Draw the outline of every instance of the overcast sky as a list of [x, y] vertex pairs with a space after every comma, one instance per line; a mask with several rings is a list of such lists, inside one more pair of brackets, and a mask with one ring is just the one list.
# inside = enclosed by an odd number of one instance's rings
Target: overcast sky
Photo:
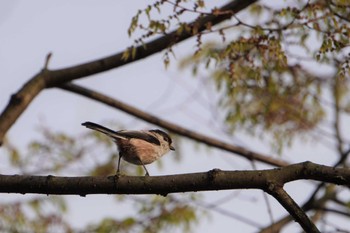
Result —
[[[107, 0], [103, 1], [82, 0], [70, 1], [46, 1], [42, 0], [28, 1], [12, 0], [0, 2], [0, 77], [2, 81], [0, 87], [0, 109], [5, 108], [11, 94], [15, 92], [27, 81], [43, 68], [46, 55], [51, 51], [53, 55], [48, 68], [53, 69], [64, 68], [122, 51], [133, 43], [126, 33], [131, 19], [137, 10], [145, 8], [147, 1], [132, 2], [124, 0], [120, 1]], [[169, 68], [165, 69], [162, 60], [162, 53], [115, 70], [110, 71], [80, 80], [78, 83], [119, 99], [144, 110], [149, 111], [164, 119], [215, 137], [220, 138], [220, 128], [216, 126], [211, 111], [215, 103], [215, 97], [211, 89], [205, 86], [204, 81], [191, 77], [189, 71], [179, 71], [177, 61], [194, 49], [193, 39], [176, 47], [175, 51], [176, 55]], [[50, 89], [40, 93], [8, 133], [9, 138], [22, 147], [38, 134], [35, 130], [42, 124], [71, 135], [76, 135], [87, 131], [79, 125], [86, 120], [100, 123], [112, 120], [119, 121], [128, 128], [137, 129], [154, 127], [118, 111], [84, 98], [56, 89]], [[184, 158], [182, 164], [174, 164], [174, 160], [168, 155], [163, 158], [165, 165], [162, 170], [158, 170], [156, 165], [148, 166], [150, 173], [159, 175], [205, 171], [215, 168], [226, 170], [251, 169], [250, 165], [247, 161], [218, 150], [195, 150], [193, 146], [188, 144], [183, 149]], [[100, 213], [99, 217], [108, 216], [123, 216], [120, 210], [126, 210], [122, 206], [110, 205], [112, 197], [104, 195], [83, 197], [68, 197], [72, 206], [67, 217], [78, 227], [96, 219], [96, 213]], [[266, 225], [269, 220], [260, 191], [226, 191], [206, 193], [205, 203], [210, 203], [230, 194], [238, 196], [223, 208]], [[254, 232], [254, 228], [221, 214], [213, 213], [212, 217], [201, 222], [195, 232], [232, 232], [233, 227], [240, 227], [240, 232]], [[301, 150], [297, 147], [287, 153], [283, 159], [295, 162], [304, 161], [305, 157], [300, 152], [308, 155], [307, 160], [318, 161], [323, 156], [322, 163], [331, 164], [332, 159], [324, 155], [330, 152], [324, 149], [317, 154], [313, 153], [314, 146], [308, 145]], [[243, 146], [249, 146], [252, 150], [270, 153], [269, 147], [256, 140], [247, 141], [244, 135], [233, 137], [230, 141]], [[287, 185], [296, 201], [304, 200], [307, 196], [302, 191], [308, 182], [297, 186]], [[271, 200], [276, 218], [286, 212], [276, 202]], [[0, 163], [2, 173], [11, 174], [11, 170], [4, 163]], [[300, 227], [294, 223], [289, 232], [295, 232]], [[12, 195], [16, 198], [24, 198], [31, 195]], [[10, 195], [0, 194], [5, 200]]]

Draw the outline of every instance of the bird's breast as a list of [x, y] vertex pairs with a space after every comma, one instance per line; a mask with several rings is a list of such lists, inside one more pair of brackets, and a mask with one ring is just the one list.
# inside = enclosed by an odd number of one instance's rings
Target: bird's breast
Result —
[[140, 139], [131, 139], [127, 140], [120, 140], [116, 141], [120, 152], [120, 154], [124, 160], [128, 162], [133, 164], [140, 165], [143, 163], [144, 165], [149, 164], [153, 162], [163, 155], [160, 152], [160, 146], [156, 145]]

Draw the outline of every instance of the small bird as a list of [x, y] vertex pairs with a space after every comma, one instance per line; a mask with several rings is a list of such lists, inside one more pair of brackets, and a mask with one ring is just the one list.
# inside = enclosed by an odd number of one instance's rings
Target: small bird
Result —
[[149, 177], [149, 173], [146, 168], [145, 165], [149, 164], [153, 162], [158, 159], [171, 150], [176, 150], [172, 145], [172, 140], [168, 134], [163, 131], [157, 129], [155, 130], [148, 130], [136, 131], [126, 130], [114, 131], [98, 124], [91, 122], [86, 122], [81, 124], [90, 129], [98, 131], [112, 138], [118, 147], [119, 153], [118, 165], [117, 170], [117, 174], [119, 174], [120, 168], [120, 162], [121, 158], [130, 163], [137, 165], [142, 165], [146, 173], [145, 175]]

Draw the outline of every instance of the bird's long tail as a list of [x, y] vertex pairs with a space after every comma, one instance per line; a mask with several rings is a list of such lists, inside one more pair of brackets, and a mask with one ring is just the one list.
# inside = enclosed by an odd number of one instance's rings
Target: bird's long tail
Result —
[[124, 138], [117, 132], [100, 125], [92, 122], [84, 122], [86, 123], [82, 123], [82, 125], [90, 129], [98, 131], [107, 135], [113, 138]]

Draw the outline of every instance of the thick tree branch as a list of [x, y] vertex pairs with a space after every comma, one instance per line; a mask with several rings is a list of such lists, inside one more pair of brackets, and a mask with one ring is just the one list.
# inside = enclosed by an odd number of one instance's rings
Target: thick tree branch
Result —
[[255, 152], [251, 151], [242, 147], [236, 146], [201, 134], [172, 123], [161, 119], [155, 116], [131, 106], [112, 98], [92, 90], [71, 83], [60, 86], [62, 89], [93, 99], [99, 102], [118, 109], [143, 120], [159, 126], [169, 130], [175, 133], [206, 144], [211, 146], [237, 154], [246, 158], [250, 160], [254, 160], [258, 161], [275, 166], [281, 167], [289, 164], [282, 160], [271, 158], [273, 157], [265, 155]]
[[0, 116], [0, 145], [1, 147], [5, 134], [8, 130], [15, 122], [28, 106], [31, 102], [46, 86], [45, 82], [45, 78], [46, 72], [41, 72], [28, 81], [17, 93], [12, 95], [8, 104]]
[[79, 195], [84, 196], [90, 194], [155, 194], [166, 195], [170, 193], [201, 191], [223, 190], [232, 189], [260, 189], [266, 191], [275, 197], [300, 224], [308, 232], [319, 232], [293, 200], [282, 188], [285, 183], [297, 180], [306, 179], [321, 181], [325, 181], [340, 185], [350, 185], [350, 170], [345, 168], [335, 168], [308, 162], [291, 165], [285, 167], [267, 170], [255, 171], [223, 171], [215, 169], [208, 172], [188, 174], [173, 175], [150, 177], [123, 176], [95, 177], [70, 177], [36, 176], [0, 175], [0, 193], [30, 193], [68, 195]]
[[324, 181], [340, 185], [350, 185], [350, 170], [345, 168], [335, 168], [317, 164], [310, 162], [306, 162], [268, 170], [252, 171], [223, 171], [215, 169], [208, 172], [187, 174], [160, 176], [142, 177], [138, 176], [82, 177], [65, 177], [41, 176], [0, 175], [0, 193], [24, 193], [59, 194], [81, 195], [94, 194], [163, 194], [183, 192], [202, 191], [237, 189], [254, 189], [271, 190], [270, 184], [278, 184], [282, 187], [286, 183], [293, 181], [309, 179], [309, 180]]
[[[144, 58], [159, 52], [172, 45], [176, 44], [193, 36], [193, 34], [184, 30], [180, 34], [177, 29], [169, 33], [144, 45], [136, 47], [136, 56], [131, 60], [122, 59], [123, 52], [79, 65], [59, 70], [47, 70], [47, 64], [45, 64], [44, 69], [27, 82], [17, 93], [12, 96], [8, 104], [0, 116], [0, 146], [2, 144], [5, 134], [31, 102], [44, 88], [58, 86], [66, 82], [85, 77], [119, 67]], [[208, 23], [215, 25], [232, 17], [232, 15], [245, 8], [257, 0], [236, 0], [228, 3], [219, 10], [232, 13], [230, 14], [210, 15], [197, 19], [189, 25], [195, 25], [199, 32], [205, 30]]]

